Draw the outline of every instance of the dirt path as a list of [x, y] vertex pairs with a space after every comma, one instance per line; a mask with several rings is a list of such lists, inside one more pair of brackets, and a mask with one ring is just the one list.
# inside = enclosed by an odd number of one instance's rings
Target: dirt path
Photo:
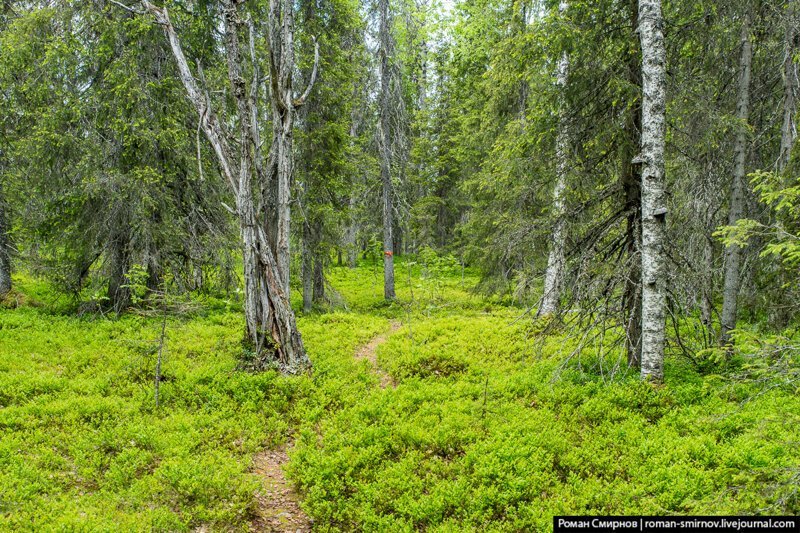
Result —
[[395, 386], [391, 377], [379, 367], [377, 362], [376, 351], [379, 346], [386, 342], [389, 336], [401, 327], [400, 321], [391, 321], [390, 328], [387, 332], [380, 334], [364, 345], [357, 350], [355, 356], [356, 360], [368, 360], [374, 369], [375, 373], [379, 376], [381, 389], [385, 388], [390, 385]]
[[[253, 472], [262, 479], [263, 488], [257, 495], [258, 506], [256, 512], [256, 517], [251, 524], [251, 531], [263, 532], [298, 533], [312, 532], [312, 522], [299, 506], [299, 498], [285, 477], [284, 466], [288, 461], [286, 446], [276, 450], [266, 450], [256, 455], [253, 462]], [[393, 384], [390, 376], [378, 367], [376, 355], [377, 347], [386, 342], [389, 336], [401, 327], [400, 321], [392, 321], [388, 331], [378, 335], [357, 350], [354, 357], [358, 360], [368, 360], [379, 377], [381, 389]]]
[[284, 466], [288, 461], [288, 456], [285, 448], [274, 450], [265, 450], [254, 457], [253, 471], [262, 479], [263, 489], [257, 494], [258, 506], [255, 519], [251, 524], [251, 530], [260, 532], [301, 533], [311, 532], [312, 528], [311, 520], [302, 510], [299, 505], [299, 498], [285, 477]]

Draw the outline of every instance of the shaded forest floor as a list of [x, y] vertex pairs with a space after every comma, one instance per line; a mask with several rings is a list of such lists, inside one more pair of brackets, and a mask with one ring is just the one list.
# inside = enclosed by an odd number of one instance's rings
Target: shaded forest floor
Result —
[[[470, 531], [549, 530], [553, 514], [797, 513], [800, 460], [800, 398], [794, 384], [769, 376], [761, 381], [738, 379], [748, 360], [697, 367], [675, 353], [668, 360], [665, 386], [654, 388], [625, 373], [607, 374], [616, 365], [612, 354], [600, 359], [596, 343], [571, 358], [577, 337], [561, 330], [543, 338], [539, 324], [505, 299], [484, 298], [471, 291], [478, 279], [445, 262], [398, 263], [398, 303], [383, 303], [379, 265], [332, 269], [330, 280], [341, 301], [336, 309], [299, 316], [299, 324], [315, 367], [312, 375], [286, 379], [272, 372], [253, 374], [237, 371], [242, 321], [238, 301], [205, 297], [200, 312], [168, 319], [160, 408], [154, 408], [153, 379], [161, 318], [128, 314], [119, 319], [66, 314], [44, 284], [24, 277], [16, 280], [25, 300], [17, 309], [0, 309], [0, 529], [183, 530], [242, 530], [273, 527], [260, 499], [292, 498], [292, 489], [302, 498], [302, 508], [318, 531]], [[276, 464], [294, 486], [264, 487], [264, 478], [276, 477]]]

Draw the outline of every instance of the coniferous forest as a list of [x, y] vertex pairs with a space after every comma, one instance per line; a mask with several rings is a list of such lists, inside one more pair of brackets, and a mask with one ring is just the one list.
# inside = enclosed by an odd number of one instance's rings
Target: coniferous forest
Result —
[[0, 0], [0, 531], [552, 531], [554, 516], [693, 515], [786, 516], [800, 514], [800, 154], [797, 141], [800, 56], [800, 0]]

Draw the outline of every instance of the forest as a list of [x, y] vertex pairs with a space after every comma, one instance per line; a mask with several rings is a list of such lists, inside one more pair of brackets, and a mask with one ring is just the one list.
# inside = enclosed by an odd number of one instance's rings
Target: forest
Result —
[[0, 0], [0, 531], [553, 531], [554, 516], [787, 516], [800, 514], [800, 178], [796, 120], [800, 93], [800, 0]]

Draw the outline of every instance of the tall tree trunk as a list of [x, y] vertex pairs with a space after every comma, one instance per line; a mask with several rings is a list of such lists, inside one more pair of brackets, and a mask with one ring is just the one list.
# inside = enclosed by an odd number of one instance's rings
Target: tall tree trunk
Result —
[[[632, 100], [626, 112], [625, 121], [625, 137], [621, 151], [621, 182], [625, 198], [626, 225], [625, 234], [626, 277], [623, 290], [622, 304], [627, 358], [629, 367], [639, 369], [641, 357], [642, 313], [641, 299], [642, 281], [641, 258], [642, 213], [641, 206], [641, 165], [632, 161], [639, 152], [641, 141], [641, 100], [638, 93]], [[638, 45], [633, 41], [627, 55], [627, 72], [628, 82], [640, 92], [642, 84], [641, 73], [641, 55]], [[631, 31], [636, 32], [638, 28], [638, 12], [636, 0], [629, 0], [628, 5]]]
[[793, 60], [796, 49], [795, 42], [798, 30], [797, 0], [789, 0], [787, 8], [785, 30], [783, 72], [784, 96], [780, 154], [778, 162], [778, 171], [782, 173], [788, 164], [797, 135], [794, 119], [796, 111], [796, 101], [798, 86], [798, 79], [797, 68]]
[[[559, 120], [556, 144], [556, 180], [553, 192], [553, 212], [555, 219], [550, 250], [545, 274], [542, 301], [538, 314], [544, 316], [557, 313], [564, 273], [565, 251], [565, 193], [569, 160], [569, 138], [565, 91], [567, 84], [569, 65], [569, 54], [564, 50], [558, 63], [556, 84], [559, 91]], [[563, 16], [568, 6], [567, 1], [562, 1], [559, 6], [559, 13]]]
[[[737, 130], [734, 146], [734, 169], [730, 191], [729, 224], [734, 226], [744, 215], [744, 185], [748, 134], [747, 130], [748, 126], [752, 49], [750, 38], [750, 17], [746, 14], [741, 30], [741, 50], [739, 68], [738, 90], [736, 116], [738, 121]], [[730, 343], [730, 331], [736, 328], [737, 314], [737, 305], [740, 286], [740, 269], [742, 248], [736, 245], [726, 247], [724, 281], [723, 304], [721, 319], [721, 341], [723, 345]]]
[[11, 291], [12, 286], [11, 269], [11, 244], [9, 236], [10, 229], [2, 183], [0, 183], [0, 298]]
[[[11, 257], [12, 247], [10, 235], [10, 221], [7, 209], [6, 200], [3, 189], [3, 176], [7, 155], [4, 147], [0, 147], [0, 299], [11, 291], [12, 283], [11, 270], [12, 272]], [[4, 0], [0, 6], [0, 29], [5, 29], [12, 11], [12, 2], [9, 0]]]
[[[783, 174], [788, 166], [797, 135], [795, 122], [796, 104], [798, 85], [797, 69], [793, 59], [797, 49], [795, 42], [798, 36], [798, 11], [797, 0], [787, 0], [784, 42], [784, 57], [782, 73], [784, 90], [783, 113], [783, 119], [781, 129], [781, 143], [777, 166], [778, 173]], [[768, 314], [770, 324], [777, 329], [784, 329], [791, 319], [792, 299], [792, 294], [784, 290], [775, 294]], [[772, 262], [769, 267], [775, 274], [777, 282], [782, 288], [791, 283], [791, 275], [778, 264]], [[788, 184], [790, 174], [782, 177], [784, 183]], [[778, 225], [783, 229], [782, 221], [778, 220]]]
[[663, 369], [665, 342], [665, 314], [666, 292], [665, 260], [666, 230], [666, 211], [665, 168], [664, 157], [666, 129], [665, 113], [666, 109], [666, 54], [663, 33], [663, 23], [660, 0], [639, 0], [639, 28], [642, 51], [643, 100], [642, 105], [642, 148], [641, 159], [644, 164], [642, 176], [642, 336], [641, 373], [643, 379], [659, 382], [663, 381]]
[[[216, 155], [221, 171], [236, 199], [236, 208], [243, 248], [245, 295], [245, 341], [255, 354], [254, 364], [259, 367], [276, 365], [285, 373], [295, 373], [311, 367], [289, 302], [288, 281], [288, 256], [288, 238], [282, 241], [282, 232], [288, 228], [289, 185], [292, 171], [291, 136], [292, 115], [295, 109], [304, 103], [315, 81], [319, 57], [317, 48], [315, 52], [315, 64], [309, 84], [302, 96], [294, 99], [291, 81], [293, 70], [293, 21], [292, 4], [287, 0], [270, 0], [270, 96], [273, 108], [281, 113], [280, 131], [276, 130], [266, 167], [261, 157], [256, 99], [259, 76], [254, 48], [254, 29], [250, 26], [250, 51], [253, 75], [249, 95], [243, 74], [239, 35], [242, 24], [238, 11], [240, 0], [223, 1], [225, 49], [231, 93], [236, 103], [239, 126], [238, 155], [215, 113], [207, 92], [198, 85], [191, 71], [178, 36], [165, 8], [158, 8], [146, 0], [140, 3], [164, 28], [177, 64], [180, 78], [189, 99], [198, 113], [201, 126]], [[253, 176], [258, 179], [258, 190], [264, 191], [263, 204], [257, 210], [253, 200]], [[274, 238], [270, 234], [277, 225]]]
[[380, 75], [381, 81], [379, 111], [380, 115], [379, 129], [380, 171], [382, 184], [383, 216], [384, 297], [388, 300], [395, 299], [393, 219], [393, 187], [391, 174], [392, 152], [392, 98], [391, 89], [392, 77], [390, 61], [393, 48], [389, 7], [389, 0], [380, 0], [379, 5]]

